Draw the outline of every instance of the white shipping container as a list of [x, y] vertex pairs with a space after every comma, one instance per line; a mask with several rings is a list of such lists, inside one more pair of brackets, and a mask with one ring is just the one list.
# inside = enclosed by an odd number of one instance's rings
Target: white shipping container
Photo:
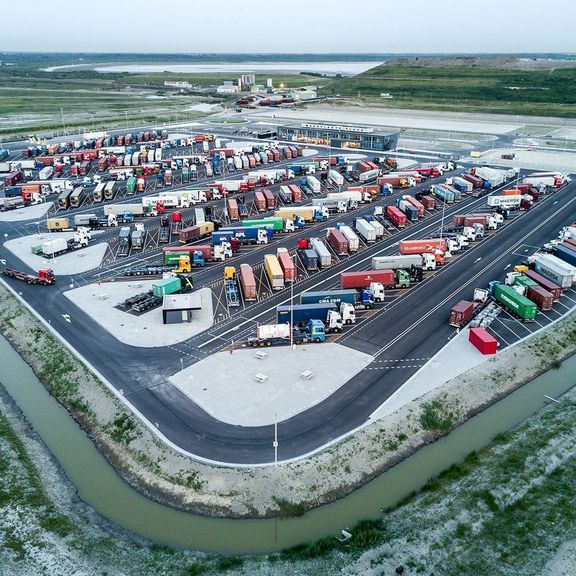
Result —
[[384, 234], [384, 228], [382, 224], [379, 221], [375, 220], [371, 220], [367, 222], [374, 228], [374, 229], [376, 233], [376, 237], [379, 238], [383, 238]]
[[366, 220], [362, 219], [358, 219], [356, 222], [355, 227], [359, 234], [363, 237], [366, 242], [371, 243], [376, 241], [376, 231]]
[[60, 253], [67, 250], [68, 244], [66, 239], [62, 238], [54, 238], [48, 241], [47, 241], [42, 244], [42, 251], [45, 255], [49, 256]]
[[330, 266], [332, 262], [331, 255], [328, 249], [322, 240], [314, 237], [311, 241], [312, 248], [316, 254], [318, 258], [318, 263], [322, 268]]
[[359, 180], [361, 182], [366, 182], [377, 178], [381, 170], [377, 169], [373, 169], [375, 170], [371, 170], [364, 172], [360, 173]]
[[321, 191], [321, 185], [319, 180], [314, 176], [308, 175], [306, 179], [308, 185], [314, 193], [320, 193]]
[[287, 339], [290, 338], [290, 332], [291, 328], [289, 324], [284, 324], [257, 325], [257, 335], [259, 339], [276, 338], [283, 338]]
[[341, 226], [339, 229], [344, 236], [348, 242], [348, 247], [350, 252], [358, 251], [359, 247], [359, 239], [355, 232], [353, 231], [351, 227], [347, 226]]

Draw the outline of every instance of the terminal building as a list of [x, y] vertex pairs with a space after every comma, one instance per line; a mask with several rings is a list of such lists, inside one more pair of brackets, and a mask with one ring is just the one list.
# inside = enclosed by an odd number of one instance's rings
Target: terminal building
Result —
[[308, 144], [328, 146], [345, 149], [364, 149], [378, 151], [388, 151], [393, 150], [397, 147], [398, 132], [382, 132], [369, 127], [337, 125], [318, 123], [304, 123], [298, 126], [294, 125], [277, 126], [278, 139], [288, 141]]

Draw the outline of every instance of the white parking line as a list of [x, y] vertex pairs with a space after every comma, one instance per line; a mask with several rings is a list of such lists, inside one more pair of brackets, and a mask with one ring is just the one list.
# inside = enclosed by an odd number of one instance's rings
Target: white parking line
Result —
[[522, 338], [508, 326], [499, 318], [497, 316], [496, 321], [498, 322], [505, 328], [513, 334], [519, 339]]

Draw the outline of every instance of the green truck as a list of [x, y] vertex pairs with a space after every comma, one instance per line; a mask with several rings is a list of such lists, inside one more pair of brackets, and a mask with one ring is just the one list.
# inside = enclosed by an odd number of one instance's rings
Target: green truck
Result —
[[241, 226], [246, 227], [252, 227], [261, 226], [272, 227], [274, 232], [283, 232], [285, 224], [284, 218], [276, 217], [269, 217], [271, 218], [257, 219], [242, 220]]
[[534, 321], [537, 314], [537, 305], [533, 302], [520, 294], [513, 288], [504, 284], [499, 284], [495, 286], [494, 295], [494, 299], [512, 313], [518, 316], [525, 322]]
[[131, 176], [132, 177], [129, 177], [126, 183], [126, 193], [129, 194], [133, 194], [135, 193], [137, 180], [135, 177]]
[[527, 277], [522, 275], [517, 275], [514, 279], [513, 285], [517, 285], [521, 286], [526, 287], [526, 288], [539, 286], [535, 281], [530, 278]]

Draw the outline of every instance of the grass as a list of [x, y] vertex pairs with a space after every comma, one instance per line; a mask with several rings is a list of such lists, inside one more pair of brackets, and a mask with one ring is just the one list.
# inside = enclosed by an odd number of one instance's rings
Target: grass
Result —
[[[328, 96], [336, 95], [349, 96], [368, 101], [376, 100], [384, 105], [394, 107], [483, 112], [513, 114], [576, 117], [576, 95], [573, 88], [576, 77], [576, 68], [562, 68], [553, 70], [529, 71], [479, 67], [475, 66], [433, 67], [422, 65], [403, 65], [391, 62], [376, 67], [356, 76], [337, 80], [325, 85], [321, 93]], [[392, 94], [393, 100], [385, 100], [379, 95], [384, 92]]]

